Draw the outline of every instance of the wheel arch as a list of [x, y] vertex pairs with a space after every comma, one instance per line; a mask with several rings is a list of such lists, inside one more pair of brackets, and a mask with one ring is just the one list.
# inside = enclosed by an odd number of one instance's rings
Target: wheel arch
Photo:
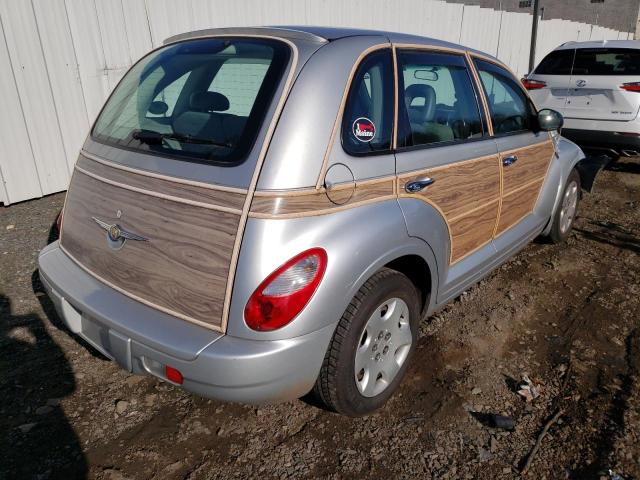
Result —
[[391, 261], [384, 266], [385, 267], [403, 274], [411, 281], [420, 295], [420, 299], [421, 311], [425, 311], [428, 307], [432, 293], [432, 280], [434, 276], [426, 260], [420, 256], [415, 254], [409, 254], [397, 258]]

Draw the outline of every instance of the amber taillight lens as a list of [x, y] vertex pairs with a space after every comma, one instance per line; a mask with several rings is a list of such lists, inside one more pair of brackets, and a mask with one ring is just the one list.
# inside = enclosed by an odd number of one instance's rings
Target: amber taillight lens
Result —
[[307, 304], [315, 292], [323, 277], [327, 266], [327, 255], [325, 250], [321, 248], [314, 248], [298, 254], [281, 266], [268, 276], [252, 294], [246, 305], [244, 313], [245, 321], [251, 329], [259, 331], [270, 331], [283, 327], [292, 321], [302, 310]]

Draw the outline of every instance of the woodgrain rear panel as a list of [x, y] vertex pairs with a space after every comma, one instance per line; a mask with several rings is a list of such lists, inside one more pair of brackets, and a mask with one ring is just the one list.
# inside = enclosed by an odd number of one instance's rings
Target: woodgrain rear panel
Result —
[[[118, 170], [83, 159], [78, 165], [66, 200], [61, 246], [80, 266], [111, 287], [145, 304], [175, 316], [219, 331], [222, 325], [223, 305], [230, 264], [240, 216], [233, 212], [238, 204], [235, 194], [213, 190], [196, 188]], [[108, 245], [107, 232], [94, 221], [92, 216], [149, 239], [145, 241], [126, 240], [121, 249], [115, 250]], [[233, 211], [220, 211], [217, 207], [228, 208]], [[190, 202], [200, 203], [204, 206], [197, 206]], [[123, 213], [117, 218], [118, 209]]]
[[240, 214], [246, 195], [246, 191], [228, 191], [181, 183], [162, 178], [149, 177], [143, 173], [137, 173], [123, 170], [116, 164], [110, 165], [96, 161], [81, 155], [76, 165], [77, 169], [93, 175], [112, 183], [123, 184], [133, 188], [187, 203], [202, 204], [202, 206], [208, 206], [213, 209], [228, 210]]

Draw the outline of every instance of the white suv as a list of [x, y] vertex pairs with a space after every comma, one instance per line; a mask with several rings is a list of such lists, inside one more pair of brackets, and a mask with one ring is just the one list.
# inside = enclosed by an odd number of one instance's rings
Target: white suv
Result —
[[574, 141], [586, 150], [600, 151], [613, 156], [634, 156], [640, 153], [640, 41], [612, 41], [570, 42], [562, 45], [546, 56], [532, 73], [522, 80], [538, 108], [549, 108], [561, 112], [565, 119], [565, 127], [562, 131], [562, 135]]

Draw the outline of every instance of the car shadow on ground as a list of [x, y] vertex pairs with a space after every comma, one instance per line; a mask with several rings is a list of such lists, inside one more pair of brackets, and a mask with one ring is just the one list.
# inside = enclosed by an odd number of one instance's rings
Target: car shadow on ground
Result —
[[79, 439], [71, 425], [60, 402], [75, 391], [76, 386], [72, 368], [62, 349], [48, 333], [43, 321], [38, 314], [15, 315], [9, 298], [0, 294], [0, 375], [0, 433], [0, 449], [3, 453], [0, 465], [0, 478], [86, 478], [88, 470], [87, 462]]
[[593, 220], [589, 220], [589, 229], [573, 227], [575, 231], [586, 239], [614, 246], [621, 249], [625, 249], [635, 253], [640, 253], [640, 238], [636, 236], [630, 231], [613, 222], [605, 222]]
[[612, 162], [605, 168], [608, 170], [620, 173], [640, 174], [640, 163], [636, 162], [625, 162], [615, 161], [617, 162]]

